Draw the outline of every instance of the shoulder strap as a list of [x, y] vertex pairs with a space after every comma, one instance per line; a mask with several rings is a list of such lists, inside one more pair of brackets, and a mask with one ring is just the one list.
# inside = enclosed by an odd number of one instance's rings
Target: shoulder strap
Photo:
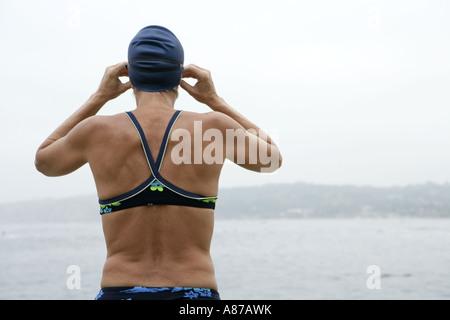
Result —
[[181, 114], [181, 110], [177, 110], [172, 117], [166, 129], [161, 145], [156, 163], [155, 163], [151, 154], [149, 146], [144, 133], [139, 123], [134, 115], [130, 112], [126, 112], [126, 113], [134, 125], [139, 134], [144, 151], [150, 168], [152, 172], [152, 177], [154, 176], [155, 179], [174, 192], [183, 196], [186, 197], [199, 200], [214, 200], [218, 197], [205, 197], [188, 191], [178, 187], [174, 185], [162, 177], [159, 172], [160, 167], [167, 147], [168, 141], [169, 136], [175, 122]]
[[157, 158], [156, 163], [154, 161], [144, 132], [138, 121], [132, 112], [126, 112], [126, 113], [132, 122], [136, 129], [140, 137], [141, 143], [148, 163], [151, 170], [154, 174], [159, 171], [167, 146], [170, 133], [175, 122], [181, 114], [181, 110], [177, 110], [173, 115], [169, 122], [165, 132]]
[[148, 164], [150, 168], [153, 173], [157, 171], [156, 166], [153, 159], [148, 143], [142, 128], [133, 113], [129, 111], [130, 112], [126, 112], [127, 115], [132, 122], [136, 129], [140, 137], [141, 142]]
[[172, 129], [175, 123], [179, 116], [180, 116], [181, 112], [180, 110], [177, 110], [172, 117], [167, 127], [162, 141], [161, 144], [158, 156], [156, 161], [156, 165], [159, 172], [164, 157], [168, 142], [169, 137]]

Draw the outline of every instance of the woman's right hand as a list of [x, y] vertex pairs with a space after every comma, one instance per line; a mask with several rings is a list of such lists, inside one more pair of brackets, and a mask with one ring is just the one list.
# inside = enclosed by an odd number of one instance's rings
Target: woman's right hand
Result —
[[210, 71], [200, 67], [193, 64], [190, 64], [184, 68], [182, 78], [193, 78], [197, 80], [196, 84], [192, 86], [185, 81], [181, 79], [180, 86], [194, 98], [198, 101], [207, 105], [211, 106], [219, 97], [216, 92], [215, 88]]

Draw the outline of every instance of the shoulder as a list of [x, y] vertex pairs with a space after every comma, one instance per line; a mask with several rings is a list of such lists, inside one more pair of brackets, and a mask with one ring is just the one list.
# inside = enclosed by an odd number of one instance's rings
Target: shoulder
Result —
[[116, 125], [118, 121], [122, 121], [127, 118], [125, 113], [120, 113], [122, 114], [108, 115], [95, 115], [88, 118], [79, 123], [81, 124], [80, 125], [86, 129], [84, 130], [89, 130], [93, 131], [97, 130], [108, 129], [115, 126]]
[[90, 117], [85, 119], [80, 122], [71, 130], [70, 134], [72, 137], [85, 138], [88, 136], [93, 134], [98, 131], [102, 131], [101, 129], [105, 127], [107, 124], [103, 116], [92, 116]]
[[85, 119], [76, 125], [71, 131], [67, 138], [73, 142], [79, 142], [84, 144], [94, 142], [104, 138], [106, 136], [110, 135], [114, 130], [115, 125], [121, 116], [117, 115], [109, 116], [96, 115]]
[[204, 129], [213, 128], [221, 130], [232, 129], [239, 127], [239, 124], [233, 119], [229, 116], [225, 114], [220, 112], [214, 111], [203, 113], [196, 113], [187, 111], [183, 111], [187, 116], [195, 121], [202, 121], [202, 125]]

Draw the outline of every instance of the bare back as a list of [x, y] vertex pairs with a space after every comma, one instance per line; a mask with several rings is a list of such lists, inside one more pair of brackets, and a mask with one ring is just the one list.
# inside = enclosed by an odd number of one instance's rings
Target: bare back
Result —
[[[35, 168], [47, 176], [61, 176], [69, 174], [89, 162], [96, 184], [99, 198], [111, 200], [129, 194], [131, 190], [142, 201], [102, 215], [102, 219], [107, 251], [101, 286], [106, 287], [134, 286], [157, 287], [193, 287], [217, 289], [213, 265], [209, 252], [214, 225], [213, 205], [209, 202], [217, 196], [219, 177], [225, 158], [246, 169], [258, 172], [273, 172], [281, 166], [282, 158], [278, 148], [269, 136], [244, 116], [232, 108], [217, 94], [209, 71], [194, 65], [185, 66], [181, 77], [197, 79], [194, 87], [181, 79], [180, 86], [198, 101], [210, 107], [213, 112], [202, 114], [184, 111], [178, 118], [169, 137], [164, 160], [149, 164], [142, 147], [141, 136], [145, 134], [147, 153], [157, 156], [168, 124], [176, 113], [173, 108], [176, 98], [173, 92], [143, 92], [135, 89], [137, 108], [131, 115], [123, 113], [112, 116], [95, 116], [105, 103], [114, 99], [132, 87], [130, 81], [122, 83], [118, 77], [129, 76], [126, 61], [107, 68], [97, 91], [77, 110], [52, 132], [36, 151]], [[161, 201], [152, 205], [146, 200], [154, 178], [167, 186], [176, 195], [176, 188], [183, 201]], [[184, 143], [183, 158], [191, 161], [181, 163], [172, 161], [179, 151], [179, 140], [171, 139], [182, 130], [186, 134], [183, 138], [190, 141]], [[213, 162], [205, 160], [205, 151], [211, 152], [212, 137], [217, 152]], [[214, 132], [226, 137], [225, 141], [215, 141]], [[241, 134], [236, 143], [233, 134], [228, 140], [228, 131]], [[139, 136], [134, 118], [138, 119], [141, 130]], [[160, 174], [157, 179], [151, 168]], [[117, 201], [105, 203], [118, 206]]]
[[[140, 206], [106, 214], [102, 216], [103, 227], [107, 249], [107, 257], [103, 272], [101, 287], [134, 286], [184, 286], [217, 289], [212, 261], [209, 253], [214, 224], [214, 211], [210, 209], [170, 205], [159, 205], [155, 206]], [[108, 117], [97, 116], [95, 120], [97, 127], [88, 151], [89, 162], [96, 184], [99, 198], [104, 199], [114, 197], [133, 189], [147, 179], [152, 173], [144, 154], [139, 136], [127, 116], [123, 113]], [[207, 196], [217, 196], [219, 176], [224, 161], [216, 164], [194, 164], [194, 143], [191, 143], [192, 163], [175, 164], [172, 160], [172, 150], [179, 142], [169, 138], [165, 155], [161, 164], [160, 173], [164, 178], [179, 187], [191, 192]], [[153, 158], [158, 154], [166, 127], [175, 110], [170, 108], [146, 109], [138, 109], [132, 111], [143, 128]], [[203, 132], [213, 126], [214, 113], [202, 114], [183, 111], [174, 126], [171, 134], [178, 129], [186, 129], [194, 138], [194, 121], [201, 121]]]

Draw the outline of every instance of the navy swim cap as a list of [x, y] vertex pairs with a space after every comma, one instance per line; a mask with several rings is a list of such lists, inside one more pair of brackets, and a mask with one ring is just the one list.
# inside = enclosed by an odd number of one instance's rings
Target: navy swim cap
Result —
[[142, 91], [149, 92], [158, 92], [168, 90], [173, 88], [180, 84], [181, 76], [183, 71], [184, 55], [184, 51], [180, 42], [174, 34], [169, 30], [161, 26], [151, 25], [140, 30], [130, 43], [128, 50], [128, 69], [130, 81], [134, 87]]

